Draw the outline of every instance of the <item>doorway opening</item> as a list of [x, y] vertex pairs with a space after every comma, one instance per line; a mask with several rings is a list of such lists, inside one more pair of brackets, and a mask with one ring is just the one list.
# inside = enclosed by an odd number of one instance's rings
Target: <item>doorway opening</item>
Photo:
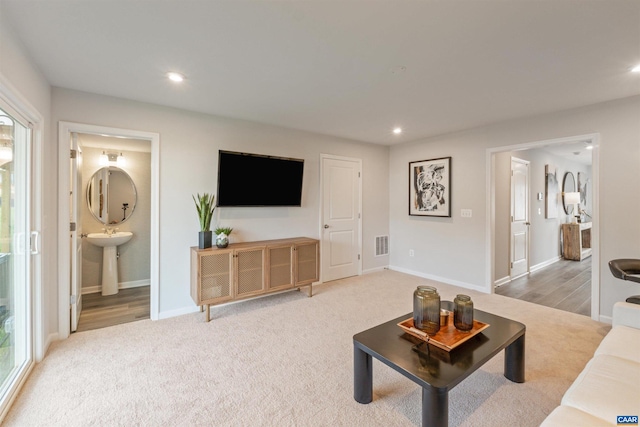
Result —
[[[158, 224], [159, 134], [66, 122], [59, 122], [59, 184], [60, 188], [59, 257], [60, 266], [73, 266], [72, 260], [74, 252], [84, 253], [79, 269], [59, 268], [59, 299], [60, 303], [59, 334], [63, 340], [75, 329], [84, 330], [135, 320], [147, 316], [154, 320], [158, 319], [159, 303], [159, 275]], [[82, 151], [82, 178], [74, 177], [68, 163], [70, 146], [75, 138]], [[74, 178], [81, 183], [76, 188], [77, 210], [82, 214], [79, 221], [73, 215], [73, 202], [69, 203], [69, 194], [72, 194]], [[114, 304], [122, 310], [122, 304], [129, 308], [124, 315], [109, 319], [99, 315], [114, 312]], [[88, 311], [82, 317], [83, 305]], [[112, 246], [114, 236], [119, 240]], [[100, 240], [104, 235], [106, 243]], [[75, 320], [72, 313], [79, 316]], [[124, 235], [125, 241], [119, 242]]]
[[[495, 293], [589, 316], [595, 319], [599, 319], [598, 216], [597, 190], [598, 182], [598, 155], [599, 135], [591, 134], [491, 149], [487, 151], [490, 174], [489, 192], [491, 199], [489, 209], [491, 257], [489, 270], [491, 274], [490, 283]], [[517, 253], [527, 253], [526, 266], [519, 265], [518, 275], [513, 275], [511, 270], [512, 255], [515, 248], [510, 231], [513, 222], [512, 163], [513, 156], [530, 162], [530, 177], [528, 203], [529, 219], [525, 221], [529, 242]], [[566, 253], [563, 232], [568, 227], [590, 229], [589, 249], [582, 252], [585, 256], [575, 261]], [[563, 196], [570, 192], [580, 194], [580, 202], [574, 206], [567, 206]], [[563, 181], [574, 176], [578, 177], [573, 188], [563, 188]]]
[[[79, 190], [76, 195], [78, 204], [76, 232], [80, 233], [80, 267], [75, 279], [72, 268], [72, 295], [74, 295], [73, 280], [78, 280], [77, 298], [80, 306], [79, 318], [76, 326], [72, 315], [72, 331], [85, 331], [150, 318], [150, 283], [151, 141], [145, 140], [82, 133], [74, 134], [78, 152], [75, 159], [82, 158], [77, 176]], [[115, 260], [109, 259], [108, 248], [102, 247], [101, 240], [96, 245], [92, 238], [95, 234], [126, 238], [126, 233], [132, 233], [127, 241], [115, 247]], [[72, 267], [74, 261], [72, 252]]]

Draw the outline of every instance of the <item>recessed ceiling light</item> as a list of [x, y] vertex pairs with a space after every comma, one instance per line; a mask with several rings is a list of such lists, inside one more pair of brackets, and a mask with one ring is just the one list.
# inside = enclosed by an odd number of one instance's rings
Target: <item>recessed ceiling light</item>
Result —
[[397, 127], [393, 129], [393, 133], [397, 135], [402, 133], [402, 129], [399, 127]]
[[638, 73], [640, 73], [640, 64], [637, 65], [631, 69], [631, 72]]
[[174, 72], [171, 72], [167, 73], [167, 76], [171, 81], [176, 82], [181, 82], [184, 80], [184, 76], [182, 74]]

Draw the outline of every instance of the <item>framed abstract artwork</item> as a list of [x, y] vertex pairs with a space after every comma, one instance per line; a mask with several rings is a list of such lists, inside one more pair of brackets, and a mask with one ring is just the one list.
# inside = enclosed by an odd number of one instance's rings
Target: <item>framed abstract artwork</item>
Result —
[[557, 169], [555, 165], [547, 164], [545, 167], [545, 190], [546, 194], [545, 215], [546, 219], [557, 218], [558, 216], [558, 188]]
[[422, 216], [451, 217], [451, 157], [445, 157], [434, 159], [417, 161], [409, 163], [409, 215]]

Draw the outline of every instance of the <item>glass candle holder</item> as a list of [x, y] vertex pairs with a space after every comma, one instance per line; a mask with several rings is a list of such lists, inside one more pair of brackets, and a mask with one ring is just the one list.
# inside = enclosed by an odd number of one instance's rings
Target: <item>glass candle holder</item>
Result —
[[429, 335], [434, 335], [440, 330], [440, 297], [436, 288], [429, 286], [418, 286], [414, 292], [413, 301], [413, 315], [414, 327], [423, 331]]
[[456, 329], [466, 332], [470, 331], [473, 327], [473, 303], [470, 297], [466, 295], [458, 294], [454, 300], [454, 325]]

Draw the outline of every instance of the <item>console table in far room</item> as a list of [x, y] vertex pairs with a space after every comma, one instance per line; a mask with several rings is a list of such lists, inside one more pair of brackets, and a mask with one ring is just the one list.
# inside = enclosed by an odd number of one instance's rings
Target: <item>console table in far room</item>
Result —
[[580, 261], [592, 255], [591, 242], [591, 234], [592, 222], [587, 222], [585, 223], [574, 223], [562, 224], [563, 250], [563, 255], [564, 259], [571, 260]]

